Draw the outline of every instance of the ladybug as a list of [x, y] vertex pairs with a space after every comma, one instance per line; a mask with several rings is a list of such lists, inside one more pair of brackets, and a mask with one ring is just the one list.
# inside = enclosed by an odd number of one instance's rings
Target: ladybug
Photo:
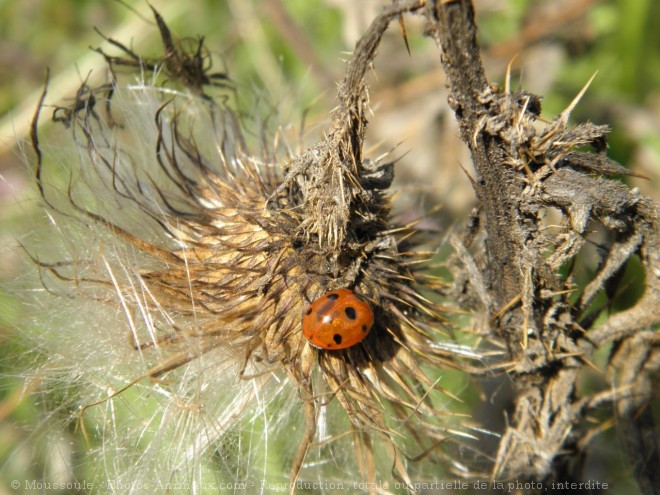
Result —
[[337, 350], [352, 347], [366, 338], [374, 323], [374, 313], [369, 303], [352, 291], [347, 289], [339, 289], [327, 293], [311, 303], [305, 313], [302, 325], [303, 336], [315, 347], [328, 350]]

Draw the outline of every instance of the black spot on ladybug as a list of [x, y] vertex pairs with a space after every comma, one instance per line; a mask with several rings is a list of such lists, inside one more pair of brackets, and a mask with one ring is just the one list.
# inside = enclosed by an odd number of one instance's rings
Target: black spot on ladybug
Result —
[[366, 332], [367, 330], [367, 326], [363, 324], [361, 328], [363, 332]]
[[332, 293], [328, 295], [327, 298], [334, 301], [335, 299], [336, 301], [339, 297], [339, 295], [335, 293]]
[[356, 310], [352, 307], [351, 308], [350, 306], [345, 308], [345, 313], [347, 317], [351, 320], [355, 320], [357, 318], [357, 314]]
[[342, 340], [342, 336], [338, 334], [334, 334], [333, 337], [334, 342], [338, 345], [341, 344]]
[[308, 309], [306, 313], [306, 315], [310, 315], [312, 313], [312, 309], [311, 307], [309, 308]]

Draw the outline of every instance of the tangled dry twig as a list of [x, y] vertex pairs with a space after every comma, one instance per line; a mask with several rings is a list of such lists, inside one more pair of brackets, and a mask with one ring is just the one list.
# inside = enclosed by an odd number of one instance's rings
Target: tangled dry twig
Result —
[[[646, 408], [652, 396], [650, 379], [658, 370], [659, 351], [656, 326], [660, 318], [659, 223], [657, 205], [608, 176], [630, 174], [626, 169], [605, 157], [607, 127], [585, 123], [569, 128], [568, 117], [581, 95], [557, 118], [539, 131], [540, 97], [524, 93], [497, 92], [488, 83], [480, 59], [473, 8], [470, 1], [430, 2], [427, 12], [431, 33], [443, 50], [442, 61], [451, 85], [450, 101], [458, 119], [463, 139], [470, 148], [477, 174], [473, 183], [480, 205], [485, 242], [477, 256], [483, 271], [471, 288], [480, 304], [476, 309], [486, 313], [492, 339], [505, 341], [511, 358], [510, 372], [515, 386], [515, 412], [501, 440], [493, 476], [497, 479], [505, 475], [536, 479], [580, 480], [580, 459], [592, 433], [585, 423], [586, 416], [604, 404], [577, 389], [579, 372], [588, 365], [595, 351], [614, 344], [609, 363], [609, 401], [614, 403], [624, 425], [630, 458], [645, 494], [658, 489], [658, 435]], [[612, 299], [627, 261], [638, 255], [645, 270], [645, 294], [630, 309], [610, 316], [604, 323], [595, 324], [604, 309], [593, 307], [594, 296], [601, 291]], [[582, 288], [562, 268], [573, 263], [598, 223], [608, 232], [599, 244], [600, 262], [594, 278]], [[563, 227], [555, 233], [544, 224], [544, 211], [559, 210]], [[595, 153], [576, 151], [587, 144], [593, 146]], [[642, 414], [644, 421], [635, 422], [633, 415]]]

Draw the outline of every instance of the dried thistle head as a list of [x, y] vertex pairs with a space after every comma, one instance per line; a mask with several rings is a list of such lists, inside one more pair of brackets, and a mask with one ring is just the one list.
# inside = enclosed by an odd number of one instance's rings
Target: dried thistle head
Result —
[[[53, 262], [34, 256], [43, 272], [71, 284], [71, 291], [115, 312], [116, 319], [104, 340], [89, 342], [92, 365], [94, 345], [101, 345], [107, 358], [124, 364], [108, 366], [119, 383], [97, 386], [96, 399], [83, 405], [85, 414], [94, 414], [92, 404], [112, 414], [112, 403], [132, 387], [142, 387], [148, 377], [177, 420], [169, 422], [163, 412], [154, 413], [167, 432], [145, 448], [167, 478], [187, 466], [205, 449], [227, 440], [247, 409], [256, 417], [283, 392], [303, 411], [305, 426], [289, 462], [292, 481], [297, 478], [314, 443], [340, 437], [340, 431], [328, 431], [327, 410], [338, 403], [347, 415], [362, 474], [372, 480], [381, 455], [374, 442], [383, 442], [397, 478], [409, 481], [405, 458], [435, 456], [460, 469], [452, 454], [461, 431], [439, 417], [449, 415], [439, 400], [434, 368], [457, 367], [459, 357], [477, 357], [467, 350], [436, 341], [447, 325], [438, 302], [443, 286], [429, 271], [413, 225], [398, 225], [392, 220], [387, 189], [393, 177], [393, 164], [369, 160], [362, 155], [368, 97], [365, 75], [387, 24], [403, 12], [421, 8], [424, 2], [404, 2], [386, 8], [357, 46], [341, 85], [330, 128], [321, 142], [294, 156], [265, 142], [250, 144], [242, 123], [228, 103], [199, 95], [200, 85], [194, 85], [193, 94], [145, 84], [129, 86], [116, 79], [111, 86], [85, 90], [64, 116], [78, 154], [67, 157], [70, 177], [65, 187], [53, 184], [47, 156], [56, 149], [39, 141], [34, 123], [33, 142], [37, 154], [36, 181], [54, 223], [68, 224], [84, 240], [84, 250], [75, 249], [70, 260]], [[311, 347], [300, 330], [305, 308], [325, 292], [345, 287], [361, 294], [374, 307], [375, 327], [361, 344], [338, 352]], [[174, 45], [162, 19], [158, 20], [171, 75], [179, 73], [171, 64], [189, 58]], [[170, 459], [159, 458], [167, 438], [177, 444]], [[120, 329], [129, 329], [130, 340], [117, 340]], [[101, 336], [108, 322], [94, 331]], [[105, 57], [113, 65], [121, 59]]]

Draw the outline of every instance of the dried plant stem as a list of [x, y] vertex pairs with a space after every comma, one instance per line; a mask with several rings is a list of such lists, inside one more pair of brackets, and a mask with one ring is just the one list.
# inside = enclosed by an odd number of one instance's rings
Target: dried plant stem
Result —
[[[463, 250], [462, 256], [481, 309], [488, 318], [487, 332], [493, 340], [504, 340], [512, 360], [511, 373], [515, 389], [513, 418], [501, 440], [493, 477], [515, 476], [533, 479], [580, 480], [581, 457], [591, 431], [582, 424], [588, 409], [576, 390], [577, 379], [596, 349], [615, 342], [619, 351], [610, 358], [611, 380], [635, 393], [616, 398], [626, 436], [627, 449], [641, 487], [658, 486], [655, 473], [659, 471], [657, 430], [650, 414], [643, 413], [653, 393], [648, 385], [651, 374], [658, 372], [658, 338], [641, 339], [642, 332], [660, 322], [660, 244], [657, 205], [616, 181], [592, 176], [594, 172], [604, 176], [629, 173], [604, 155], [606, 128], [582, 123], [574, 129], [567, 128], [569, 114], [589, 84], [557, 119], [539, 134], [532, 126], [540, 112], [540, 98], [526, 93], [499, 92], [488, 84], [481, 61], [472, 3], [468, 0], [429, 2], [427, 12], [432, 36], [442, 48], [442, 61], [451, 89], [450, 102], [460, 126], [461, 136], [470, 149], [477, 174], [473, 184], [480, 205], [482, 226], [486, 234], [481, 275]], [[645, 294], [632, 308], [610, 317], [606, 323], [591, 329], [596, 317], [586, 318], [595, 294], [604, 290], [610, 296], [628, 259], [637, 253], [645, 269]], [[557, 270], [572, 259], [585, 243], [589, 225], [598, 221], [614, 238], [606, 246], [597, 274], [582, 290], [582, 297], [574, 305], [567, 296], [576, 290]], [[545, 233], [540, 212], [547, 207], [557, 208], [563, 215], [567, 230], [556, 237]], [[590, 143], [598, 153], [577, 152], [573, 148]], [[641, 411], [642, 421], [632, 419]], [[636, 358], [629, 354], [635, 348]]]

